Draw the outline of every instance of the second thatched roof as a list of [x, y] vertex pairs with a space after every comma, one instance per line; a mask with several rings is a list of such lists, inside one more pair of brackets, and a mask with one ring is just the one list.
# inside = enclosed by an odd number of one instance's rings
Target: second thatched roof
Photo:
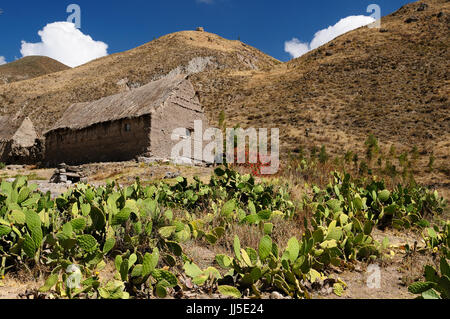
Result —
[[150, 113], [163, 104], [183, 81], [188, 81], [185, 75], [176, 75], [178, 76], [168, 77], [155, 81], [136, 89], [103, 98], [96, 101], [74, 104], [70, 106], [52, 128], [45, 133], [60, 129], [68, 129], [79, 130], [97, 124], [128, 118], [136, 118]]
[[39, 137], [39, 135], [36, 131], [32, 122], [28, 117], [4, 116], [0, 116], [0, 142], [9, 142], [13, 141], [19, 145], [26, 147], [31, 147]]

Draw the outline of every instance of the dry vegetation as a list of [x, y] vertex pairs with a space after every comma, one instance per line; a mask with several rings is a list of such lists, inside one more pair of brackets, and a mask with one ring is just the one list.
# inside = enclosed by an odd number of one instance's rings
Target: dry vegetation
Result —
[[[101, 58], [76, 68], [25, 81], [0, 86], [0, 104], [2, 113], [16, 112], [20, 110], [31, 118], [40, 130], [48, 129], [72, 103], [92, 101], [107, 96], [135, 87], [141, 86], [166, 75], [180, 66], [184, 67], [183, 72], [189, 66], [189, 62], [198, 57], [206, 58], [211, 57], [210, 62], [203, 65], [206, 69], [222, 69], [243, 70], [268, 68], [280, 62], [238, 41], [228, 41], [214, 34], [190, 31], [186, 31], [167, 35], [144, 45], [129, 51]], [[198, 66], [194, 63], [190, 70], [203, 69], [202, 65]]]
[[[286, 64], [279, 65], [267, 72], [234, 72], [196, 75], [203, 102], [212, 120], [217, 121], [217, 114], [223, 109], [232, 123], [247, 127], [280, 127], [281, 140], [285, 151], [299, 152], [302, 147], [307, 151], [325, 144], [332, 154], [339, 155], [349, 150], [361, 150], [364, 140], [371, 133], [378, 137], [385, 148], [384, 152], [388, 152], [391, 145], [395, 145], [399, 152], [410, 151], [416, 144], [420, 153], [417, 167], [421, 167], [418, 178], [427, 184], [440, 184], [447, 188], [450, 180], [448, 165], [450, 150], [449, 84], [448, 73], [450, 56], [448, 48], [450, 41], [448, 32], [450, 17], [450, 4], [444, 0], [424, 1], [429, 8], [418, 12], [419, 2], [408, 5], [393, 14], [382, 19], [382, 29], [361, 28], [343, 35], [326, 45]], [[435, 158], [435, 171], [431, 174], [425, 170], [432, 153]], [[411, 16], [416, 16], [419, 21], [410, 23], [404, 21]], [[207, 78], [216, 80], [208, 83]]]
[[55, 60], [48, 57], [40, 56], [28, 56], [19, 60], [0, 66], [0, 84], [4, 84], [9, 83], [30, 79], [53, 73], [69, 69], [71, 68]]

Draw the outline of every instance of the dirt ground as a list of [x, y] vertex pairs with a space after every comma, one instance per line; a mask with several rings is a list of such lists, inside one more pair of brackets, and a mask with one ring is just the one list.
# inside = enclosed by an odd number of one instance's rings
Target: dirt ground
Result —
[[[331, 298], [335, 299], [339, 298], [350, 299], [410, 299], [416, 297], [408, 292], [408, 285], [422, 278], [424, 265], [436, 263], [433, 256], [420, 250], [426, 246], [419, 234], [412, 232], [400, 232], [396, 230], [390, 230], [383, 232], [378, 230], [374, 230], [374, 238], [381, 243], [385, 237], [389, 238], [390, 245], [386, 250], [381, 258], [371, 263], [358, 263], [353, 265], [353, 269], [349, 269], [342, 271], [335, 271], [333, 276], [340, 279], [346, 283], [347, 287], [341, 297], [331, 294], [325, 296], [315, 295], [316, 298]], [[405, 248], [408, 244], [412, 251], [408, 254]], [[415, 243], [417, 243], [415, 251], [414, 249]], [[376, 281], [379, 274], [379, 281]]]
[[[415, 297], [408, 292], [407, 286], [416, 280], [422, 278], [423, 267], [427, 264], [432, 264], [436, 262], [432, 255], [421, 254], [420, 248], [424, 246], [419, 235], [414, 233], [402, 233], [390, 230], [386, 232], [376, 231], [374, 237], [381, 242], [385, 236], [390, 239], [390, 245], [382, 258], [372, 263], [363, 263], [349, 264], [346, 269], [335, 269], [328, 274], [334, 278], [342, 280], [347, 286], [344, 292], [340, 297], [329, 291], [325, 295], [314, 291], [311, 296], [316, 299], [410, 299]], [[36, 290], [44, 284], [44, 279], [39, 277], [35, 278], [25, 269], [16, 274], [8, 274], [0, 287], [0, 299], [8, 299], [25, 298], [24, 293]], [[228, 253], [219, 247], [189, 242], [182, 246], [194, 261], [202, 269], [212, 266], [218, 267], [214, 261], [216, 253]], [[207, 299], [212, 298], [220, 298], [220, 296], [200, 291], [189, 291], [183, 293], [183, 298]], [[109, 261], [106, 266], [100, 273], [100, 278], [107, 281], [114, 278], [115, 270], [113, 261]], [[407, 256], [404, 246], [408, 243], [412, 248], [417, 240], [417, 251]], [[377, 273], [379, 268], [379, 287], [376, 280], [371, 280]], [[263, 294], [263, 298], [273, 298], [272, 294]]]

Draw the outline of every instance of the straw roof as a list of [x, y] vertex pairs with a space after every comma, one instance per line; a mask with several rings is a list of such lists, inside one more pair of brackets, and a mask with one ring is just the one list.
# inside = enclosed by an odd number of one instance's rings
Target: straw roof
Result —
[[110, 96], [91, 102], [79, 103], [71, 105], [51, 129], [45, 133], [55, 130], [62, 129], [70, 129], [77, 130], [85, 128], [95, 124], [103, 123], [128, 118], [135, 118], [149, 114], [164, 103], [173, 93], [182, 82], [187, 80], [185, 75], [176, 75], [178, 76], [168, 77], [155, 81], [136, 89]]
[[22, 144], [25, 146], [30, 146], [34, 144], [35, 139], [39, 137], [38, 133], [36, 132], [33, 124], [28, 117], [22, 118], [24, 117], [19, 118], [15, 116], [0, 116], [0, 141], [7, 142], [13, 140], [20, 144]]
[[0, 116], [0, 139], [1, 141], [10, 140], [11, 138], [14, 134], [18, 127], [15, 123], [10, 121], [10, 117], [8, 116]]

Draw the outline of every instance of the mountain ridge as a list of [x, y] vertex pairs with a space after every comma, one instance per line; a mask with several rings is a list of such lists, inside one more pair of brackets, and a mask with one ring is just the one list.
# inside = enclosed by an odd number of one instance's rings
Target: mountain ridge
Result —
[[430, 181], [450, 181], [450, 171], [446, 168], [450, 151], [450, 122], [448, 97], [450, 92], [448, 73], [450, 57], [449, 48], [450, 2], [443, 0], [426, 0], [408, 4], [381, 20], [381, 29], [360, 28], [345, 34], [299, 58], [283, 63], [239, 41], [225, 39], [212, 33], [196, 31], [185, 31], [169, 34], [131, 50], [98, 59], [76, 68], [23, 81], [0, 86], [0, 113], [23, 112], [30, 116], [40, 130], [47, 128], [73, 103], [90, 101], [137, 87], [170, 74], [189, 73], [211, 124], [216, 125], [221, 111], [225, 112], [230, 126], [238, 124], [244, 127], [280, 127], [282, 152], [298, 154], [302, 148], [308, 150], [325, 145], [331, 154], [341, 154], [350, 149], [361, 150], [368, 135], [373, 133], [385, 145], [398, 147], [399, 151], [409, 150], [415, 145], [420, 147], [421, 164], [424, 168], [431, 153], [436, 157], [437, 172], [430, 175]]
[[0, 66], [0, 85], [35, 78], [40, 76], [70, 69], [71, 68], [67, 66], [54, 59], [44, 56], [28, 56], [20, 59]]

